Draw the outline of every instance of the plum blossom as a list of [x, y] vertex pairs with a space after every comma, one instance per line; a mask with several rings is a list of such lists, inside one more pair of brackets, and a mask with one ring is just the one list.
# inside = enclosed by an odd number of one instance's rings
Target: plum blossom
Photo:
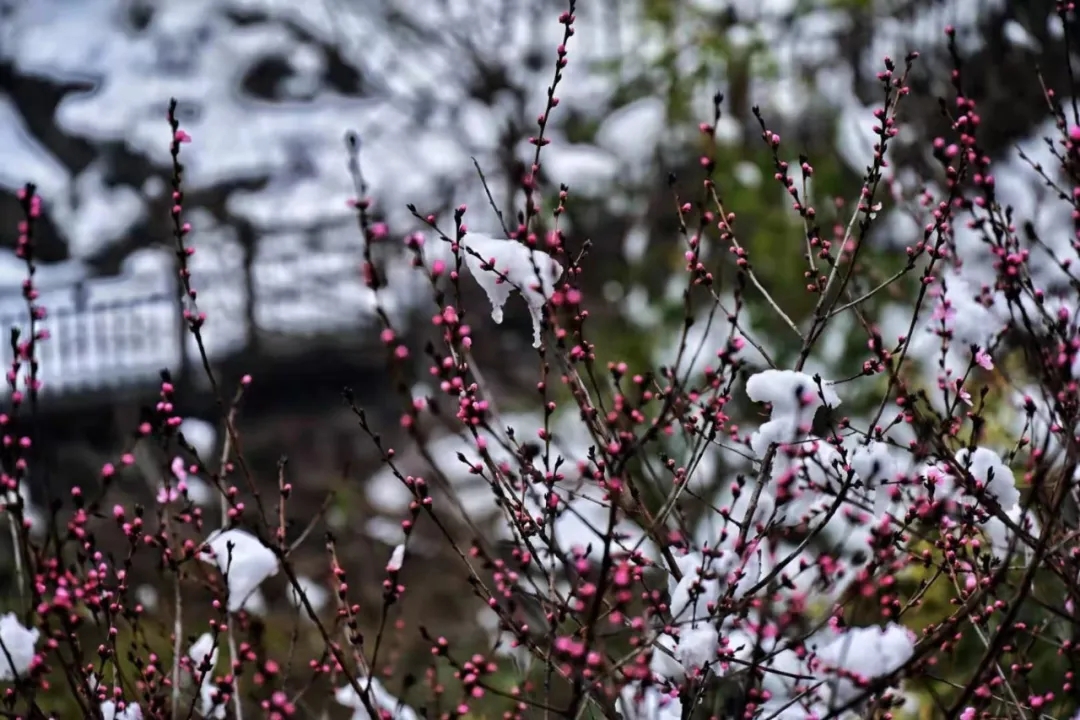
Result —
[[0, 617], [0, 681], [10, 681], [25, 674], [33, 664], [36, 653], [35, 646], [41, 632], [36, 628], [25, 628], [14, 613], [8, 613]]
[[278, 572], [278, 563], [276, 555], [253, 535], [243, 530], [235, 528], [223, 531], [217, 530], [205, 541], [209, 551], [204, 550], [200, 557], [207, 562], [216, 563], [220, 571], [227, 577], [228, 591], [228, 608], [230, 612], [238, 612], [261, 583]]
[[193, 474], [189, 474], [182, 457], [176, 456], [170, 466], [170, 471], [173, 476], [173, 481], [167, 484], [163, 483], [159, 488], [156, 499], [159, 504], [166, 504], [179, 500], [185, 491], [189, 499], [197, 505], [205, 506], [211, 503], [214, 497], [214, 491], [210, 484]]
[[[515, 240], [498, 239], [470, 232], [465, 239], [465, 262], [471, 274], [486, 294], [492, 306], [492, 318], [498, 325], [502, 322], [504, 305], [514, 290], [519, 289], [526, 301], [532, 318], [534, 341], [534, 347], [539, 347], [543, 304], [553, 295], [555, 281], [564, 273], [561, 264], [545, 253], [537, 250], [531, 250]], [[494, 269], [484, 269], [485, 263], [493, 263]]]

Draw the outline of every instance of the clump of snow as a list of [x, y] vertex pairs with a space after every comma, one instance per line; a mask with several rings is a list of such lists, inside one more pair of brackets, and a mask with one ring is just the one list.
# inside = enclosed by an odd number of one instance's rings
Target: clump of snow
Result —
[[1014, 19], [1009, 19], [1005, 21], [1003, 28], [1003, 34], [1010, 43], [1014, 45], [1036, 53], [1041, 52], [1041, 46], [1031, 33], [1020, 23]]
[[466, 255], [465, 260], [470, 273], [485, 292], [492, 306], [492, 319], [500, 325], [503, 318], [503, 307], [513, 291], [517, 290], [522, 294], [528, 306], [533, 323], [534, 347], [539, 347], [541, 340], [542, 308], [554, 291], [554, 283], [562, 276], [563, 268], [554, 258], [538, 250], [531, 250], [517, 241], [494, 238], [470, 232], [465, 239]]
[[200, 556], [204, 561], [217, 564], [218, 568], [227, 579], [228, 591], [228, 608], [230, 612], [236, 612], [243, 608], [245, 603], [261, 583], [278, 572], [278, 563], [276, 555], [254, 536], [246, 531], [234, 528], [234, 529], [214, 531], [205, 543], [210, 551], [204, 551]]
[[406, 546], [403, 544], [399, 544], [394, 549], [386, 567], [388, 572], [397, 572], [401, 570], [405, 558], [406, 550]]
[[658, 97], [645, 97], [632, 102], [607, 114], [596, 134], [596, 143], [621, 161], [620, 166], [623, 170], [639, 177], [651, 167], [651, 157], [663, 138], [667, 115], [663, 100]]
[[11, 511], [7, 510], [7, 506], [17, 504], [21, 499], [23, 520], [28, 523], [31, 534], [37, 537], [42, 536], [47, 529], [48, 517], [43, 509], [34, 504], [25, 481], [20, 481], [15, 492], [9, 491], [0, 495], [0, 511], [6, 511], [14, 520], [14, 515]]
[[983, 303], [976, 300], [976, 293], [965, 279], [953, 277], [946, 297], [948, 302], [946, 308], [936, 313], [937, 317], [944, 317], [946, 328], [952, 331], [953, 338], [964, 346], [975, 345], [984, 349], [990, 347], [996, 335], [1004, 329], [1006, 323]]
[[[607, 523], [611, 513], [611, 507], [604, 494], [593, 487], [587, 486], [576, 492], [557, 491], [560, 501], [553, 529], [559, 547], [587, 550], [586, 556], [595, 562], [600, 562], [605, 552]], [[637, 548], [647, 557], [655, 556], [655, 545], [644, 538], [644, 531], [634, 522], [620, 517], [616, 522], [611, 543], [611, 553], [626, 552]], [[533, 516], [541, 514], [542, 498], [538, 496], [530, 496], [523, 505]], [[538, 548], [540, 558], [553, 565], [561, 564], [557, 557], [543, 548]]]
[[297, 581], [299, 592], [295, 586], [290, 587], [288, 597], [291, 604], [302, 612], [303, 617], [308, 617], [301, 597], [301, 593], [306, 597], [315, 613], [319, 613], [328, 605], [330, 598], [330, 592], [327, 588], [325, 583], [306, 576], [298, 576]]
[[112, 700], [107, 700], [99, 706], [102, 717], [102, 720], [142, 720], [143, 716], [141, 708], [137, 703], [126, 703], [121, 710], [116, 702]]
[[813, 378], [800, 372], [769, 369], [755, 374], [747, 382], [746, 391], [751, 400], [761, 403], [769, 403], [772, 407], [770, 419], [755, 432], [751, 439], [751, 448], [757, 457], [763, 458], [772, 444], [790, 444], [802, 439], [808, 433], [817, 409], [823, 406], [834, 408], [840, 406], [841, 400], [828, 382], [817, 383]]
[[663, 678], [677, 681], [717, 661], [721, 638], [716, 619], [710, 612], [710, 607], [726, 594], [738, 599], [743, 597], [762, 576], [761, 558], [756, 551], [748, 552], [743, 561], [732, 550], [712, 550], [707, 553], [690, 552], [675, 559], [681, 578], [676, 582], [673, 574], [668, 576], [669, 608], [674, 635], [664, 631], [657, 636], [657, 645], [670, 651], [670, 655], [658, 648], [653, 655], [651, 670]]
[[[1027, 543], [1013, 538], [1015, 534], [1012, 530], [1003, 520], [996, 516], [992, 516], [982, 526], [983, 531], [991, 543], [991, 552], [995, 559], [1002, 561], [1010, 560], [1010, 552], [1014, 552], [1016, 556], [1026, 561], [1031, 561], [1034, 549]], [[1006, 516], [1030, 535], [1037, 537], [1039, 533], [1039, 522], [1032, 512], [1023, 508], [1018, 504], [1005, 511]]]
[[[830, 671], [840, 670], [867, 679], [872, 679], [887, 675], [903, 667], [914, 654], [914, 634], [899, 624], [891, 623], [883, 628], [873, 627], [847, 629], [830, 643], [817, 651], [818, 671], [828, 675]], [[829, 683], [832, 705], [843, 705], [858, 696], [863, 690], [845, 676], [833, 680]]]
[[22, 676], [30, 669], [36, 654], [35, 647], [41, 632], [36, 628], [27, 628], [22, 625], [14, 613], [8, 613], [0, 617], [0, 643], [3, 647], [0, 651], [0, 681], [10, 681]]
[[874, 514], [880, 516], [889, 504], [889, 483], [897, 479], [898, 471], [898, 463], [886, 443], [872, 441], [867, 444], [861, 444], [851, 455], [851, 467], [867, 488], [873, 492], [874, 500]]
[[135, 590], [135, 598], [138, 603], [144, 606], [148, 610], [153, 611], [159, 606], [160, 597], [157, 588], [149, 584], [139, 585]]
[[49, 199], [49, 211], [53, 219], [66, 235], [68, 249], [71, 255], [78, 258], [86, 258], [119, 241], [138, 223], [146, 218], [147, 206], [139, 192], [130, 186], [122, 185], [111, 186], [107, 181], [105, 165], [99, 160], [85, 169], [74, 178], [69, 192]]
[[664, 692], [654, 686], [642, 687], [640, 682], [627, 684], [620, 693], [619, 702], [619, 709], [623, 716], [624, 720], [681, 720], [683, 707], [677, 692]]
[[[471, 517], [479, 517], [497, 509], [492, 507], [490, 485], [470, 471], [472, 467], [482, 462], [476, 441], [467, 433], [437, 436], [427, 443], [428, 454], [436, 466], [436, 470], [449, 480], [465, 512]], [[519, 440], [535, 436], [544, 426], [544, 416], [531, 413], [504, 413], [487, 428], [480, 428], [478, 433], [495, 465], [509, 464], [513, 468], [516, 457], [512, 447], [507, 445], [501, 430], [512, 427]], [[554, 437], [552, 449], [567, 461], [564, 472], [568, 484], [579, 476], [574, 469], [576, 463], [587, 458], [590, 445], [588, 431], [580, 419], [567, 414], [559, 414], [548, 426]], [[400, 515], [407, 510], [413, 495], [389, 467], [370, 478], [365, 489], [367, 498], [378, 510], [388, 514]], [[532, 496], [527, 493], [526, 502]]]
[[879, 141], [872, 129], [874, 124], [867, 122], [867, 118], [872, 118], [876, 108], [872, 106], [863, 106], [854, 102], [844, 106], [841, 111], [835, 135], [837, 153], [848, 167], [862, 174], [873, 160], [875, 144]]
[[[418, 720], [418, 715], [414, 710], [405, 705], [388, 691], [377, 678], [358, 677], [357, 682], [360, 688], [364, 690], [374, 708], [391, 720]], [[373, 720], [366, 708], [361, 698], [352, 685], [347, 685], [335, 691], [335, 698], [338, 703], [353, 710], [352, 720]]]
[[260, 589], [257, 589], [249, 595], [243, 606], [244, 611], [254, 616], [263, 617], [267, 615], [269, 609], [265, 597]]
[[184, 438], [195, 450], [204, 462], [212, 458], [218, 443], [218, 432], [215, 425], [206, 421], [196, 418], [190, 417], [182, 420], [179, 429]]
[[[718, 600], [734, 579], [733, 597], [741, 598], [760, 577], [760, 563], [755, 552], [751, 552], [743, 563], [732, 550], [713, 550], [706, 554], [699, 552], [691, 552], [677, 559], [679, 569], [682, 575], [681, 579], [672, 586], [673, 576], [669, 576], [670, 610], [673, 621], [694, 626], [700, 621], [709, 617], [708, 605]], [[735, 572], [739, 573], [738, 580], [733, 577]]]
[[[224, 718], [226, 714], [225, 705], [220, 702], [215, 703], [217, 688], [213, 678], [213, 671], [217, 663], [219, 648], [213, 636], [209, 633], [205, 633], [189, 647], [188, 656], [192, 661], [191, 672], [192, 680], [199, 683], [198, 688], [201, 710], [203, 716], [217, 719]], [[201, 667], [204, 661], [208, 663], [209, 668], [204, 674]]]
[[979, 485], [985, 489], [987, 495], [995, 498], [1006, 512], [1017, 506], [1020, 499], [1019, 491], [1016, 487], [1013, 473], [997, 453], [984, 447], [977, 447], [970, 454], [966, 447], [956, 453], [956, 460], [961, 467], [967, 468], [971, 475]]
[[731, 571], [731, 563], [729, 559], [716, 567], [699, 553], [691, 553], [679, 559], [679, 568], [683, 575], [670, 592], [669, 608], [673, 621], [679, 623], [689, 623], [691, 627], [700, 621], [705, 620], [710, 616], [706, 606], [719, 600], [721, 592], [720, 582], [716, 579], [706, 579], [705, 576], [715, 572]]
[[703, 623], [696, 627], [686, 628], [681, 631], [675, 650], [675, 657], [688, 673], [704, 668], [716, 659], [719, 642], [719, 635], [715, 626], [711, 623]]
[[[142, 720], [143, 717], [141, 707], [135, 703], [124, 703], [123, 709], [120, 708], [118, 700], [110, 699], [100, 703], [99, 707], [101, 714], [103, 720]], [[87, 683], [91, 691], [97, 691], [99, 684], [99, 679], [92, 671], [87, 679]]]
[[[1017, 537], [1006, 521], [980, 500], [984, 496], [993, 498], [1000, 506], [1005, 517], [1031, 534], [1037, 534], [1039, 526], [1037, 519], [1031, 511], [1021, 506], [1019, 490], [1015, 487], [1015, 478], [1011, 470], [997, 453], [985, 447], [976, 447], [972, 452], [965, 448], [957, 452], [953, 460], [964, 472], [959, 472], [950, 464], [942, 461], [928, 465], [918, 473], [924, 477], [924, 485], [934, 488], [935, 497], [947, 499], [950, 503], [950, 514], [964, 508], [980, 506], [985, 513], [979, 513], [976, 523], [989, 541], [989, 549], [994, 558], [1000, 561], [1009, 560], [1010, 553], [1026, 561], [1031, 559], [1031, 548], [1028, 543]], [[969, 474], [975, 485], [963, 478]], [[918, 494], [927, 492], [921, 487]]]
[[585, 197], [599, 197], [610, 191], [612, 182], [618, 177], [619, 169], [617, 157], [595, 145], [562, 143], [554, 144], [544, 151], [544, 166], [554, 180], [570, 187], [572, 191]]
[[733, 170], [734, 175], [737, 182], [742, 185], [749, 188], [756, 188], [760, 186], [763, 178], [762, 172], [759, 166], [752, 162], [746, 161], [742, 161], [735, 166]]
[[68, 181], [66, 168], [28, 131], [19, 109], [7, 93], [0, 92], [0, 187], [10, 191], [20, 190], [31, 177], [37, 186], [37, 191], [45, 197], [50, 198], [59, 195], [66, 187]]
[[209, 655], [209, 664], [212, 670], [217, 661], [218, 649], [215, 645], [213, 636], [209, 633], [203, 633], [189, 649], [189, 656], [192, 660], [197, 671], [199, 666]]

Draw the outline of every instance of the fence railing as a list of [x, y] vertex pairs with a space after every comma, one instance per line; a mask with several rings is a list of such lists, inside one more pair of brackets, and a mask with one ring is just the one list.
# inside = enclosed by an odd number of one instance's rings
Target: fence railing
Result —
[[[47, 310], [46, 319], [38, 325], [49, 330], [50, 338], [38, 346], [43, 397], [84, 391], [102, 391], [156, 382], [163, 367], [177, 373], [184, 364], [184, 353], [197, 364], [197, 350], [193, 338], [184, 334], [178, 305], [175, 273], [161, 272], [114, 278], [96, 278], [66, 286], [41, 289], [39, 301]], [[248, 297], [246, 277], [242, 268], [224, 268], [197, 274], [198, 308], [208, 316], [202, 333], [210, 356], [213, 361], [245, 350], [251, 337], [278, 336], [296, 340], [296, 346], [313, 338], [338, 336], [352, 342], [374, 319], [375, 294], [363, 284], [354, 253], [319, 253], [279, 257], [255, 264], [251, 271], [252, 298]], [[0, 288], [0, 339], [5, 370], [11, 365], [12, 351], [9, 341], [11, 326], [28, 327], [27, 308], [17, 287]], [[393, 299], [381, 294], [380, 301], [398, 307], [411, 296], [408, 289]], [[249, 314], [254, 318], [254, 333], [249, 330]], [[4, 382], [2, 393], [10, 392]]]

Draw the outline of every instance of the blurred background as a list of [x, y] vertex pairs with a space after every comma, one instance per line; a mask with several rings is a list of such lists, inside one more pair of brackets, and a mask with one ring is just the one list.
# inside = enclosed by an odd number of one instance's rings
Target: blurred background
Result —
[[[0, 0], [0, 249], [0, 323], [21, 324], [25, 312], [18, 290], [26, 268], [12, 253], [19, 214], [14, 194], [25, 182], [35, 182], [46, 206], [37, 241], [38, 277], [53, 339], [41, 346], [46, 413], [61, 438], [103, 450], [128, 431], [130, 410], [155, 397], [161, 368], [171, 369], [189, 414], [211, 418], [215, 413], [179, 321], [169, 226], [167, 100], [177, 97], [183, 126], [195, 139], [185, 150], [187, 211], [197, 252], [193, 264], [210, 353], [229, 378], [250, 371], [258, 382], [246, 419], [265, 416], [271, 445], [319, 450], [322, 462], [341, 463], [349, 451], [327, 436], [315, 444], [304, 438], [306, 409], [324, 415], [343, 384], [350, 384], [372, 408], [385, 406], [381, 352], [371, 352], [373, 299], [356, 273], [363, 243], [346, 202], [353, 193], [343, 138], [350, 129], [362, 138], [361, 163], [380, 216], [396, 239], [419, 227], [405, 205], [438, 214], [465, 202], [472, 230], [498, 230], [472, 159], [484, 170], [496, 202], [512, 218], [518, 182], [561, 38], [560, 1], [475, 0]], [[956, 26], [971, 95], [980, 101], [984, 146], [1000, 154], [1033, 135], [1047, 119], [1034, 60], [1052, 88], [1065, 86], [1063, 26], [1052, 0], [1011, 3], [995, 0], [595, 0], [583, 2], [544, 162], [544, 181], [572, 188], [567, 229], [574, 245], [591, 238], [599, 333], [615, 322], [611, 353], [641, 360], [658, 353], [650, 329], [673, 299], [668, 276], [681, 265], [667, 177], [672, 172], [696, 188], [697, 123], [712, 120], [713, 93], [724, 93], [717, 178], [755, 256], [771, 258], [758, 272], [797, 304], [801, 262], [785, 250], [802, 232], [798, 217], [770, 211], [785, 201], [750, 109], [757, 104], [790, 153], [805, 152], [815, 164], [814, 200], [825, 213], [833, 196], [850, 194], [871, 155], [871, 108], [882, 99], [875, 77], [885, 56], [922, 51], [893, 159], [898, 181], [909, 171], [934, 177], [927, 141], [945, 128], [935, 98], [948, 92], [943, 27]], [[427, 313], [427, 296], [411, 274], [388, 258], [395, 293], [386, 300], [403, 326]], [[528, 351], [520, 312], [484, 346], [494, 353]], [[884, 222], [878, 249], [896, 251], [906, 240]]]
[[[508, 218], [522, 206], [518, 185], [553, 73], [563, 1], [522, 0], [0, 0], [0, 326], [26, 323], [19, 289], [26, 269], [13, 253], [20, 216], [15, 194], [25, 182], [35, 182], [45, 206], [37, 237], [38, 277], [52, 338], [41, 345], [43, 441], [54, 449], [36, 472], [31, 494], [90, 480], [130, 437], [142, 407], [155, 401], [163, 367], [173, 374], [183, 415], [215, 422], [219, 413], [180, 321], [170, 229], [168, 100], [177, 98], [183, 128], [194, 138], [183, 150], [192, 265], [210, 355], [226, 388], [247, 372], [255, 378], [240, 420], [249, 465], [272, 483], [282, 453], [301, 474], [294, 503], [311, 516], [334, 490], [328, 521], [355, 552], [397, 543], [402, 500], [339, 395], [349, 385], [391, 446], [398, 442], [399, 388], [387, 375], [373, 315], [374, 299], [358, 275], [364, 241], [346, 201], [355, 194], [347, 167], [346, 132], [358, 133], [362, 171], [392, 239], [381, 251], [392, 283], [381, 299], [415, 348], [422, 347], [432, 306], [426, 289], [409, 270], [401, 239], [420, 228], [406, 204], [449, 222], [449, 210], [464, 203], [471, 230], [500, 234], [473, 159]], [[701, 185], [699, 122], [713, 122], [713, 95], [723, 93], [715, 175], [765, 283], [792, 318], [807, 314], [800, 253], [804, 226], [778, 183], [752, 107], [784, 138], [783, 160], [809, 156], [816, 170], [811, 193], [825, 227], [846, 217], [833, 198], [853, 198], [873, 151], [872, 110], [881, 105], [883, 58], [920, 50], [892, 157], [892, 194], [864, 259], [869, 281], [885, 278], [904, 263], [903, 247], [917, 239], [901, 206], [939, 173], [929, 142], [948, 128], [936, 98], [950, 95], [944, 27], [955, 26], [969, 94], [980, 103], [983, 146], [1009, 163], [1017, 146], [1038, 147], [1049, 118], [1035, 64], [1051, 87], [1068, 88], [1064, 22], [1050, 0], [582, 0], [542, 164], [545, 188], [570, 185], [564, 228], [574, 248], [591, 239], [586, 295], [602, 360], [622, 359], [639, 369], [670, 361], [682, 311], [683, 262], [669, 175], [690, 193]], [[477, 303], [477, 355], [512, 413], [537, 366], [525, 306], [512, 299], [505, 324], [496, 327]], [[858, 366], [866, 339], [839, 326], [822, 360], [835, 378]], [[782, 367], [796, 349], [774, 315], [750, 298], [749, 319]], [[1011, 184], [1012, 201], [1038, 216], [1040, 184], [1025, 180]], [[868, 315], [887, 325], [899, 290], [868, 305]], [[412, 393], [423, 396], [424, 357], [417, 351]]]

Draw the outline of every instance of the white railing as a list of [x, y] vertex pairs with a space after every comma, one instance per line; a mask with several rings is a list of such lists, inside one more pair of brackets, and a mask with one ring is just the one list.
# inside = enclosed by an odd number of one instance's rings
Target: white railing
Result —
[[[88, 279], [81, 284], [42, 289], [39, 302], [47, 309], [47, 318], [38, 325], [49, 330], [50, 338], [38, 346], [43, 396], [90, 390], [104, 390], [156, 381], [163, 368], [177, 373], [184, 363], [175, 275], [164, 271], [115, 278]], [[303, 341], [331, 335], [353, 340], [374, 322], [375, 295], [361, 280], [356, 252], [320, 252], [273, 257], [256, 263], [252, 269], [254, 325], [259, 336], [278, 335]], [[211, 359], [218, 359], [244, 350], [249, 337], [246, 283], [243, 268], [225, 268], [209, 273], [204, 270], [197, 274], [198, 308], [208, 316], [202, 333]], [[0, 353], [6, 370], [11, 363], [10, 331], [13, 326], [28, 328], [26, 306], [17, 287], [0, 288]], [[410, 303], [413, 292], [388, 294], [384, 291], [379, 299], [393, 312]], [[194, 340], [186, 337], [189, 358], [198, 363]], [[10, 392], [3, 382], [2, 393]]]

